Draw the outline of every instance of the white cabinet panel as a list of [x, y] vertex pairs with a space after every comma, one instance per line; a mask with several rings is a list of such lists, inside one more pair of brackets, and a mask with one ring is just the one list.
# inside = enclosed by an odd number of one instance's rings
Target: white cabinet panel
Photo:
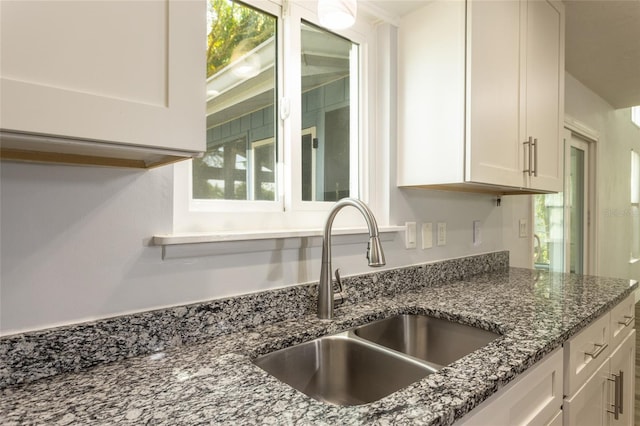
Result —
[[536, 425], [545, 426], [553, 423], [562, 405], [562, 387], [563, 367], [562, 350], [558, 349], [539, 362], [524, 374], [508, 385], [501, 391], [487, 400], [463, 419], [460, 424], [466, 426], [474, 426], [488, 425], [497, 426]]
[[[562, 190], [563, 170], [561, 135], [562, 128], [564, 77], [564, 11], [562, 3], [554, 0], [530, 0], [489, 2], [469, 0], [465, 2], [435, 1], [403, 18], [399, 28], [399, 96], [398, 185], [502, 193], [553, 192]], [[535, 147], [523, 144], [530, 137], [536, 141]]]
[[611, 352], [610, 342], [609, 338], [610, 334], [610, 314], [608, 313], [599, 318], [564, 344], [565, 367], [564, 388], [565, 395], [573, 395], [599, 367], [602, 362], [608, 357]]
[[622, 302], [612, 309], [610, 316], [610, 336], [611, 346], [615, 348], [618, 346], [635, 326], [635, 295], [631, 294]]
[[468, 95], [468, 104], [466, 144], [466, 179], [475, 182], [518, 187], [525, 185], [521, 156], [521, 145], [517, 143], [519, 139], [520, 81], [520, 16], [523, 3], [517, 2], [469, 2], [467, 7], [470, 18], [467, 31]]
[[[160, 0], [156, 1], [8, 1], [1, 3], [1, 30], [2, 48], [0, 70], [2, 90], [0, 127], [3, 131], [3, 159], [7, 150], [40, 151], [73, 155], [75, 147], [83, 146], [84, 151], [80, 155], [106, 155], [101, 150], [107, 145], [113, 145], [113, 155], [127, 156], [127, 147], [134, 147], [138, 156], [143, 152], [169, 151], [176, 156], [191, 156], [205, 149], [205, 15], [205, 1]], [[55, 146], [47, 147], [47, 140], [56, 140], [58, 145], [65, 145], [65, 141], [83, 141], [75, 144], [69, 143], [61, 151]], [[96, 152], [91, 152], [91, 142], [98, 142]], [[45, 136], [31, 140], [23, 134]]]
[[526, 89], [525, 93], [526, 107], [523, 141], [530, 137], [534, 138], [535, 146], [532, 150], [534, 171], [528, 186], [535, 189], [563, 191], [563, 174], [562, 135], [564, 108], [564, 87], [563, 83], [564, 63], [564, 19], [560, 8], [549, 1], [527, 1], [526, 38], [526, 72]]
[[614, 379], [613, 383], [610, 382], [610, 397], [609, 401], [615, 403], [616, 399], [615, 383], [619, 383], [618, 396], [618, 407], [617, 420], [615, 414], [610, 414], [611, 424], [614, 426], [626, 426], [634, 424], [635, 410], [635, 342], [636, 334], [635, 330], [631, 330], [631, 332], [611, 356], [610, 363], [610, 378]]
[[608, 379], [609, 363], [608, 361], [601, 364], [600, 366], [591, 377], [577, 393], [570, 399], [566, 399], [563, 407], [564, 414], [563, 426], [598, 426], [607, 424], [608, 412], [607, 414], [608, 394]]

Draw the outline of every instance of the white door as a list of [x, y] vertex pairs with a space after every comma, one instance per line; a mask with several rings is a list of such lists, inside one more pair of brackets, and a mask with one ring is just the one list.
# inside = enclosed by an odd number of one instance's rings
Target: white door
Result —
[[590, 142], [567, 130], [565, 134], [564, 165], [564, 192], [534, 196], [534, 268], [562, 272], [583, 273], [590, 273], [590, 245], [593, 239], [591, 229], [592, 212], [590, 194], [592, 194], [590, 168]]

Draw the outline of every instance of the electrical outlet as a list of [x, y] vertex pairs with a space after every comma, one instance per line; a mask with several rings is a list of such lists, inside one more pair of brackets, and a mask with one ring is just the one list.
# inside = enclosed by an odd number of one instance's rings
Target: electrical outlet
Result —
[[439, 222], [437, 225], [437, 244], [438, 246], [442, 246], [446, 245], [447, 240], [446, 233], [446, 223], [444, 222]]
[[405, 224], [406, 228], [405, 233], [405, 245], [406, 249], [409, 249], [416, 248], [416, 222], [406, 222]]
[[519, 237], [522, 238], [526, 238], [528, 235], [528, 228], [527, 219], [523, 219], [525, 218], [519, 220]]
[[421, 231], [422, 237], [422, 249], [428, 249], [433, 247], [433, 246], [432, 223], [422, 223]]
[[478, 220], [474, 221], [473, 222], [473, 245], [478, 247], [481, 243], [481, 222]]

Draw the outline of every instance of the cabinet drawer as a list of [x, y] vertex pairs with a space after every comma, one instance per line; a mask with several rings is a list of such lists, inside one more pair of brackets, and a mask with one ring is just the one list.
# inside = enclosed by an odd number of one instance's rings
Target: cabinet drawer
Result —
[[562, 405], [562, 349], [558, 349], [539, 362], [503, 389], [484, 402], [461, 420], [460, 424], [465, 426], [480, 425], [503, 426], [522, 425], [532, 426], [537, 425], [543, 426], [553, 425], [557, 415]]
[[612, 348], [617, 347], [625, 338], [635, 326], [635, 294], [632, 293], [622, 302], [612, 309], [610, 321], [610, 344]]
[[574, 394], [599, 367], [602, 363], [611, 354], [610, 339], [610, 314], [607, 313], [595, 321], [564, 344], [564, 394], [570, 396]]

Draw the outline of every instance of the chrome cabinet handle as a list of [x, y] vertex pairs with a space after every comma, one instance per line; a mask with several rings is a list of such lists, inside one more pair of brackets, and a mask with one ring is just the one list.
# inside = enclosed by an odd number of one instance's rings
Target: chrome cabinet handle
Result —
[[533, 173], [533, 176], [537, 177], [538, 175], [538, 140], [539, 139], [535, 138], [532, 143], [533, 153], [534, 153], [533, 158], [533, 169], [531, 173]]
[[528, 174], [530, 177], [532, 173], [532, 153], [531, 148], [533, 143], [532, 139], [534, 138], [530, 137], [529, 137], [527, 141], [522, 143], [524, 144], [522, 145], [526, 145], [528, 150], [528, 155], [525, 154], [528, 159], [528, 168], [524, 170], [523, 171], [523, 172]]
[[625, 321], [618, 321], [618, 324], [626, 326], [630, 325], [634, 319], [634, 317], [633, 316], [629, 316], [625, 315], [625, 317], [624, 315]]
[[608, 346], [608, 344], [598, 344], [594, 343], [594, 349], [596, 349], [592, 352], [585, 352], [584, 354], [594, 359], [598, 357]]
[[609, 410], [606, 411], [614, 415], [614, 419], [618, 420], [620, 414], [623, 414], [623, 388], [624, 378], [623, 371], [620, 370], [618, 375], [612, 373], [613, 379], [609, 378], [607, 379], [614, 382], [614, 404], [612, 404], [613, 411]]
[[619, 378], [618, 382], [619, 396], [618, 403], [619, 401], [618, 408], [618, 412], [623, 415], [623, 405], [624, 397], [623, 399], [624, 385], [624, 377], [623, 372], [621, 369], [618, 376]]

